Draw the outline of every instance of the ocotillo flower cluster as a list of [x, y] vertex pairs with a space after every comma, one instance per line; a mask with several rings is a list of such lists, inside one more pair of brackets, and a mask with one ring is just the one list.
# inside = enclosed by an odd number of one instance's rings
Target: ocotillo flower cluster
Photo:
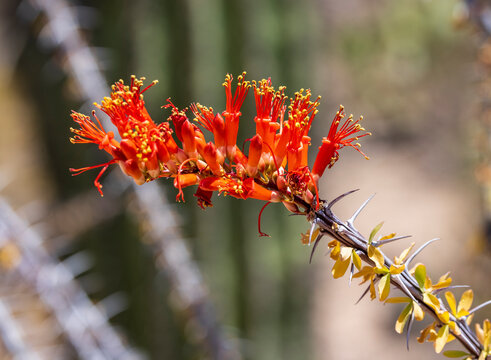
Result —
[[[169, 99], [165, 107], [172, 111], [167, 121], [157, 125], [147, 112], [142, 94], [156, 82], [142, 89], [144, 79], [132, 78], [129, 86], [121, 80], [112, 86], [112, 94], [96, 106], [108, 115], [118, 131], [122, 141], [116, 141], [113, 131], [105, 131], [94, 113], [95, 123], [87, 116], [76, 112], [72, 112], [72, 119], [80, 125], [80, 129], [71, 129], [74, 134], [72, 143], [95, 143], [113, 158], [106, 163], [81, 169], [71, 169], [75, 176], [89, 169], [103, 167], [94, 183], [102, 195], [100, 177], [109, 165], [116, 163], [139, 185], [160, 178], [172, 178], [178, 191], [177, 199], [183, 199], [182, 187], [197, 185], [196, 196], [201, 207], [211, 206], [212, 193], [217, 192], [242, 199], [253, 198], [270, 202], [282, 202], [290, 212], [305, 214], [312, 225], [311, 231], [303, 236], [304, 243], [310, 244], [315, 238], [312, 255], [324, 235], [334, 238], [328, 245], [334, 263], [332, 274], [335, 279], [349, 273], [351, 278], [360, 278], [369, 285], [364, 293], [387, 303], [407, 303], [396, 323], [395, 330], [400, 333], [406, 328], [409, 336], [413, 320], [423, 320], [426, 313], [435, 320], [422, 331], [418, 340], [434, 342], [435, 352], [441, 352], [447, 343], [457, 338], [467, 351], [448, 351], [443, 354], [450, 357], [485, 360], [491, 355], [491, 323], [487, 319], [472, 332], [470, 326], [474, 312], [491, 302], [487, 302], [471, 309], [473, 294], [471, 289], [464, 292], [458, 305], [451, 290], [460, 286], [451, 285], [451, 279], [446, 273], [434, 284], [427, 275], [425, 266], [419, 263], [409, 269], [412, 260], [430, 241], [411, 254], [413, 244], [392, 260], [382, 252], [381, 245], [407, 237], [396, 237], [394, 233], [383, 237], [376, 236], [382, 224], [375, 227], [367, 240], [355, 229], [354, 221], [366, 203], [345, 223], [333, 214], [331, 207], [348, 193], [344, 194], [328, 203], [319, 199], [318, 190], [319, 178], [339, 159], [339, 150], [346, 146], [352, 147], [365, 156], [360, 150], [359, 138], [369, 135], [351, 115], [346, 118], [343, 107], [336, 113], [327, 136], [323, 138], [312, 168], [308, 164], [308, 149], [312, 141], [308, 134], [317, 112], [320, 97], [313, 99], [310, 90], [300, 89], [290, 100], [285, 94], [285, 87], [274, 89], [270, 79], [248, 82], [243, 72], [234, 88], [230, 74], [225, 77], [226, 108], [220, 113], [198, 103], [180, 111]], [[247, 156], [236, 143], [242, 104], [252, 86], [256, 107], [256, 134], [249, 139], [249, 149]], [[388, 297], [395, 287], [402, 292], [404, 296]], [[214, 141], [207, 141], [203, 130], [210, 131]], [[187, 114], [190, 110], [195, 119], [189, 120]], [[446, 301], [441, 297], [443, 291]]]
[[[291, 211], [296, 213], [310, 210], [314, 203], [318, 208], [318, 181], [327, 167], [331, 167], [338, 159], [340, 149], [345, 146], [353, 147], [362, 154], [356, 141], [361, 137], [369, 135], [352, 115], [346, 118], [342, 105], [334, 118], [327, 137], [323, 138], [312, 169], [308, 165], [308, 152], [311, 140], [308, 134], [313, 121], [317, 114], [320, 97], [312, 98], [311, 91], [302, 89], [289, 99], [285, 94], [285, 87], [281, 86], [276, 91], [270, 79], [250, 82], [245, 79], [245, 72], [237, 77], [237, 82], [234, 87], [230, 74], [225, 77], [226, 108], [221, 113], [198, 103], [192, 104], [189, 109], [180, 110], [169, 100], [164, 107], [172, 110], [168, 120], [157, 125], [146, 111], [143, 93], [157, 81], [142, 89], [144, 78], [137, 79], [133, 76], [128, 86], [121, 80], [113, 85], [111, 95], [96, 106], [109, 116], [119, 133], [121, 141], [116, 140], [112, 131], [105, 131], [94, 112], [96, 123], [87, 116], [73, 111], [71, 117], [81, 128], [71, 130], [75, 135], [70, 139], [74, 143], [94, 143], [111, 155], [112, 159], [105, 164], [70, 170], [76, 175], [93, 168], [103, 167], [95, 181], [95, 185], [102, 195], [100, 177], [110, 164], [115, 163], [138, 184], [164, 177], [173, 178], [175, 187], [179, 190], [177, 198], [183, 199], [182, 188], [197, 184], [196, 196], [201, 207], [211, 206], [211, 197], [214, 191], [242, 199], [253, 198], [270, 202], [281, 202]], [[249, 150], [247, 155], [236, 145], [242, 105], [252, 86], [256, 107], [256, 134], [249, 139]], [[213, 141], [207, 141], [203, 130], [208, 130], [213, 136]], [[194, 122], [186, 114], [190, 111], [194, 116]]]

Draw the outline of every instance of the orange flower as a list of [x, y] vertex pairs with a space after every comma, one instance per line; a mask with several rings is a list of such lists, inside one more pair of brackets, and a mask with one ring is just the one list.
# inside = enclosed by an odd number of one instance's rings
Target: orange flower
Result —
[[313, 167], [312, 172], [316, 178], [320, 178], [328, 166], [330, 169], [339, 158], [339, 150], [345, 146], [350, 146], [362, 154], [367, 159], [369, 158], [359, 149], [362, 145], [353, 142], [364, 136], [370, 135], [370, 133], [357, 134], [361, 131], [366, 130], [358, 123], [364, 118], [362, 117], [358, 120], [354, 121], [351, 114], [338, 131], [338, 127], [345, 116], [344, 107], [341, 105], [332, 123], [328, 136], [323, 138], [322, 144], [319, 148], [319, 152], [317, 156]]
[[[196, 103], [189, 106], [197, 124], [190, 121], [186, 115], [187, 109], [179, 110], [169, 99], [164, 108], [171, 109], [171, 114], [166, 122], [156, 125], [146, 110], [142, 94], [157, 81], [142, 89], [144, 79], [136, 79], [133, 75], [129, 87], [121, 80], [112, 86], [112, 94], [96, 106], [108, 115], [122, 139], [119, 143], [112, 132], [106, 132], [95, 115], [96, 124], [87, 116], [74, 112], [71, 116], [81, 129], [73, 129], [72, 143], [95, 143], [113, 158], [105, 164], [73, 170], [75, 175], [93, 168], [103, 167], [95, 181], [96, 186], [102, 194], [99, 178], [109, 165], [117, 163], [126, 174], [134, 179], [137, 184], [163, 177], [173, 178], [178, 192], [177, 199], [184, 199], [182, 188], [197, 185], [196, 197], [200, 206], [204, 208], [210, 206], [213, 192], [221, 193], [241, 199], [253, 198], [269, 202], [282, 202], [292, 212], [310, 211], [312, 206], [319, 207], [317, 182], [327, 166], [331, 167], [339, 156], [338, 150], [344, 146], [355, 146], [352, 142], [368, 133], [356, 136], [362, 128], [350, 118], [338, 129], [341, 120], [344, 115], [341, 110], [336, 116], [328, 136], [324, 139], [312, 171], [308, 165], [309, 130], [316, 115], [320, 97], [311, 101], [311, 91], [303, 89], [297, 92], [287, 108], [286, 104], [285, 86], [275, 90], [270, 79], [252, 82], [256, 107], [256, 133], [251, 139], [248, 154], [244, 154], [236, 145], [241, 108], [251, 86], [250, 82], [245, 80], [245, 72], [237, 77], [237, 85], [233, 91], [232, 76], [227, 75], [225, 79], [226, 109], [220, 113], [215, 113], [213, 109]], [[201, 129], [205, 129], [212, 133], [214, 140], [207, 142]]]

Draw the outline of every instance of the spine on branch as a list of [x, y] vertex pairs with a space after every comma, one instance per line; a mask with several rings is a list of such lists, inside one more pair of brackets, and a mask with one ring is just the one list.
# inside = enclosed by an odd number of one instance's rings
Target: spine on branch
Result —
[[[464, 285], [452, 285], [452, 279], [446, 273], [434, 284], [427, 275], [425, 266], [420, 263], [410, 268], [412, 261], [425, 247], [438, 239], [428, 241], [411, 254], [414, 243], [392, 260], [381, 250], [382, 245], [409, 237], [405, 236], [396, 237], [395, 233], [383, 237], [377, 236], [382, 224], [375, 226], [367, 240], [354, 226], [354, 221], [370, 199], [365, 202], [354, 214], [351, 218], [344, 222], [333, 213], [332, 205], [354, 191], [350, 191], [327, 203], [317, 211], [313, 210], [308, 216], [313, 225], [308, 240], [315, 239], [312, 250], [311, 259], [321, 239], [326, 235], [330, 236], [333, 240], [329, 242], [330, 256], [335, 262], [331, 272], [334, 278], [342, 277], [349, 271], [349, 282], [354, 278], [361, 278], [362, 282], [369, 284], [358, 301], [369, 293], [372, 300], [376, 298], [385, 303], [407, 303], [396, 322], [395, 329], [400, 334], [406, 327], [408, 348], [411, 328], [414, 321], [421, 321], [427, 315], [433, 318], [433, 322], [421, 331], [418, 341], [422, 343], [426, 340], [434, 343], [435, 352], [440, 353], [448, 342], [458, 340], [466, 351], [455, 350], [445, 351], [444, 356], [455, 358], [486, 360], [491, 358], [491, 324], [487, 318], [482, 325], [476, 323], [474, 332], [470, 327], [474, 312], [491, 303], [491, 300], [472, 309], [473, 293], [471, 289], [467, 289], [457, 304], [452, 289], [469, 287]], [[389, 297], [394, 287], [401, 292], [403, 296]]]

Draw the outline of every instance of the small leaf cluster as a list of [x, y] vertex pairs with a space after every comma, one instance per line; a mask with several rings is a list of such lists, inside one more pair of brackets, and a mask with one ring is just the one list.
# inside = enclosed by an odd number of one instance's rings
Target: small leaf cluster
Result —
[[[313, 217], [312, 223], [315, 230], [311, 231], [310, 236], [304, 234], [303, 243], [309, 243], [312, 237], [316, 238], [313, 252], [322, 236], [327, 234], [333, 238], [328, 244], [331, 259], [335, 260], [331, 272], [334, 278], [342, 278], [349, 270], [349, 282], [354, 278], [361, 278], [361, 284], [369, 284], [358, 302], [369, 292], [371, 300], [376, 299], [385, 303], [401, 303], [406, 304], [395, 323], [395, 331], [401, 334], [407, 329], [408, 343], [412, 324], [416, 321], [422, 321], [428, 314], [434, 321], [422, 330], [417, 340], [421, 343], [426, 341], [432, 342], [436, 353], [441, 353], [446, 344], [457, 339], [464, 345], [466, 351], [455, 350], [445, 351], [444, 355], [451, 358], [486, 360], [491, 353], [491, 323], [487, 318], [482, 325], [476, 324], [474, 333], [470, 328], [474, 312], [490, 302], [471, 309], [474, 295], [471, 289], [464, 291], [458, 302], [452, 290], [466, 286], [452, 285], [452, 279], [447, 272], [434, 283], [428, 275], [426, 265], [419, 263], [409, 268], [411, 262], [418, 253], [432, 241], [426, 243], [413, 253], [414, 242], [391, 260], [381, 250], [382, 245], [408, 236], [396, 237], [395, 232], [382, 237], [377, 236], [383, 224], [378, 224], [371, 232], [368, 239], [363, 238], [353, 227], [353, 218], [345, 223], [341, 222], [330, 210], [330, 204], [324, 208], [323, 216]], [[389, 297], [394, 288], [400, 290], [404, 296]], [[356, 211], [354, 218], [360, 212]]]

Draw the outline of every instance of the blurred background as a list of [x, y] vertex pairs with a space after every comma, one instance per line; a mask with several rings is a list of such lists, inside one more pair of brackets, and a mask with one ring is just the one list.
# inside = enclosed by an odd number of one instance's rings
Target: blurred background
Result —
[[[434, 280], [449, 270], [456, 283], [472, 285], [476, 304], [491, 298], [489, 236], [491, 170], [489, 164], [491, 46], [487, 42], [491, 9], [487, 1], [372, 0], [368, 1], [290, 0], [189, 0], [133, 1], [3, 0], [0, 6], [0, 359], [214, 359], [311, 359], [440, 358], [429, 344], [420, 345], [414, 340], [420, 328], [414, 327], [409, 352], [405, 350], [405, 337], [395, 334], [393, 327], [401, 308], [365, 300], [354, 306], [363, 288], [330, 278], [331, 263], [322, 244], [311, 265], [307, 264], [311, 248], [301, 245], [300, 234], [310, 228], [305, 218], [291, 217], [281, 205], [267, 207], [262, 218], [262, 229], [272, 237], [258, 238], [257, 219], [262, 202], [221, 197], [205, 212], [196, 205], [192, 189], [185, 193], [186, 203], [175, 203], [176, 190], [166, 180], [136, 188], [114, 167], [102, 178], [105, 194], [101, 199], [92, 183], [98, 171], [72, 177], [68, 170], [108, 161], [96, 146], [70, 145], [70, 109], [87, 113], [108, 93], [106, 85], [134, 74], [160, 83], [145, 94], [146, 105], [155, 122], [164, 121], [170, 113], [161, 107], [169, 96], [179, 108], [196, 101], [223, 110], [225, 99], [222, 84], [225, 74], [247, 71], [249, 80], [271, 77], [275, 86], [286, 85], [289, 96], [302, 87], [323, 96], [312, 134], [314, 152], [340, 104], [357, 117], [364, 114], [364, 126], [374, 134], [361, 142], [370, 162], [348, 148], [341, 153], [341, 161], [324, 176], [320, 192], [326, 200], [356, 188], [362, 189], [335, 207], [339, 217], [346, 218], [373, 193], [377, 194], [358, 221], [359, 230], [366, 235], [379, 221], [385, 221], [383, 233], [409, 234], [418, 245], [434, 237], [442, 238], [420, 255]], [[246, 139], [253, 133], [253, 97], [246, 100], [239, 138]], [[398, 255], [406, 243], [385, 248], [389, 254]], [[476, 314], [478, 320], [491, 316], [489, 308]]]

